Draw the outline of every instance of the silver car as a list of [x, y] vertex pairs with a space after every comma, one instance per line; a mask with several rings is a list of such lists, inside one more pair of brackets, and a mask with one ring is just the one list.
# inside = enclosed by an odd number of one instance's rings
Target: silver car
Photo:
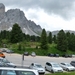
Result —
[[54, 62], [46, 62], [45, 66], [45, 70], [49, 71], [53, 73], [58, 72], [63, 72], [62, 66], [61, 68], [60, 65], [58, 63]]
[[0, 57], [0, 63], [3, 63], [3, 66], [14, 67], [16, 67], [16, 65], [11, 62], [10, 62], [5, 58]]
[[37, 53], [33, 52], [32, 51], [31, 56], [35, 57], [37, 55], [35, 54]]
[[60, 65], [64, 70], [69, 71], [75, 71], [75, 67], [73, 66], [69, 63], [60, 63]]
[[37, 72], [40, 74], [45, 74], [45, 70], [42, 66], [41, 64], [37, 63], [31, 63], [31, 65], [29, 66], [31, 69], [35, 69], [39, 71]]

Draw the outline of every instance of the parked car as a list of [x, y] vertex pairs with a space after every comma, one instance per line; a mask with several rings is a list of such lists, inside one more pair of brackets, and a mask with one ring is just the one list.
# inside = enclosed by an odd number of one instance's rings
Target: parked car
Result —
[[31, 65], [29, 66], [31, 69], [35, 69], [39, 71], [37, 72], [40, 74], [45, 74], [45, 70], [42, 66], [41, 64], [37, 63], [31, 63]]
[[6, 50], [6, 53], [14, 53], [14, 51], [12, 50]]
[[48, 56], [53, 57], [59, 57], [59, 54], [57, 54], [49, 53]]
[[5, 58], [0, 57], [0, 63], [3, 63], [4, 66], [12, 67], [16, 67], [16, 65], [11, 62], [10, 62]]
[[37, 53], [33, 52], [32, 51], [31, 56], [35, 57], [37, 55], [35, 54]]
[[5, 57], [4, 53], [0, 52], [0, 57], [5, 58]]
[[47, 70], [53, 73], [58, 72], [63, 72], [62, 66], [61, 68], [60, 65], [58, 63], [54, 62], [46, 62], [45, 66], [45, 70]]
[[54, 57], [59, 57], [59, 54], [54, 54]]
[[6, 67], [0, 67], [0, 75], [39, 75], [37, 70], [28, 69], [22, 68], [18, 68]]
[[54, 57], [54, 54], [53, 53], [49, 53], [48, 56], [53, 57]]
[[2, 52], [6, 52], [6, 48], [0, 48], [1, 53]]
[[60, 65], [64, 70], [69, 71], [75, 71], [75, 67], [73, 66], [69, 63], [60, 63]]
[[0, 62], [0, 67], [4, 67], [4, 63], [2, 62]]
[[68, 54], [64, 54], [61, 56], [67, 58], [68, 56]]
[[24, 55], [27, 56], [30, 54], [26, 51], [25, 53], [24, 51]]
[[72, 57], [72, 55], [70, 54], [63, 54], [62, 57], [69, 58], [67, 57]]
[[73, 55], [71, 56], [75, 58], [75, 54], [71, 54]]
[[70, 64], [75, 67], [75, 61], [71, 61]]

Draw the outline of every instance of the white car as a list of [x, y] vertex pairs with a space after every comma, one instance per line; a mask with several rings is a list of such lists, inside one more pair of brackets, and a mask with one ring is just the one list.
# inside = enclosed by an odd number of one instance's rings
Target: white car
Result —
[[45, 70], [49, 71], [53, 73], [58, 72], [63, 72], [62, 66], [61, 68], [60, 65], [58, 63], [54, 62], [46, 62], [45, 66]]
[[10, 62], [5, 58], [0, 57], [0, 63], [3, 63], [5, 67], [6, 66], [11, 67], [16, 67], [16, 65], [11, 62]]
[[64, 70], [69, 71], [75, 71], [75, 67], [73, 66], [69, 63], [60, 63], [60, 65]]
[[39, 75], [37, 70], [27, 69], [23, 68], [19, 68], [7, 67], [0, 67], [0, 75]]
[[33, 52], [32, 51], [31, 56], [35, 57], [37, 55], [35, 54], [37, 53]]
[[35, 69], [39, 71], [37, 72], [40, 74], [45, 74], [45, 70], [42, 66], [41, 64], [37, 63], [31, 63], [31, 65], [29, 66], [31, 69]]
[[14, 53], [14, 51], [12, 50], [6, 50], [6, 53]]

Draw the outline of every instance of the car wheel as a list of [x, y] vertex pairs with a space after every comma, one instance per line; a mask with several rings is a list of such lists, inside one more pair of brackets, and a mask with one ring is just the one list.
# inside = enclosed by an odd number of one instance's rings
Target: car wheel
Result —
[[47, 72], [46, 66], [45, 69]]
[[17, 66], [14, 66], [15, 69]]
[[69, 71], [68, 67], [66, 70], [67, 71]]
[[51, 69], [51, 73], [54, 73], [53, 69], [52, 71]]

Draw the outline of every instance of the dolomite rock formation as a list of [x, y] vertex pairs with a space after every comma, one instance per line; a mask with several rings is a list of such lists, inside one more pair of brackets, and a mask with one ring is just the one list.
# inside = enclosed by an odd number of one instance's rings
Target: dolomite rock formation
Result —
[[19, 9], [11, 9], [6, 12], [5, 13], [5, 8], [4, 4], [0, 3], [0, 31], [4, 30], [8, 30], [11, 31], [12, 30], [12, 26], [16, 23], [19, 24], [19, 25], [21, 28], [23, 32], [23, 33], [31, 35], [39, 36], [40, 33], [41, 35], [42, 29], [40, 26], [41, 25], [36, 25], [33, 21], [29, 20], [27, 20], [27, 18], [25, 16], [24, 12]]

